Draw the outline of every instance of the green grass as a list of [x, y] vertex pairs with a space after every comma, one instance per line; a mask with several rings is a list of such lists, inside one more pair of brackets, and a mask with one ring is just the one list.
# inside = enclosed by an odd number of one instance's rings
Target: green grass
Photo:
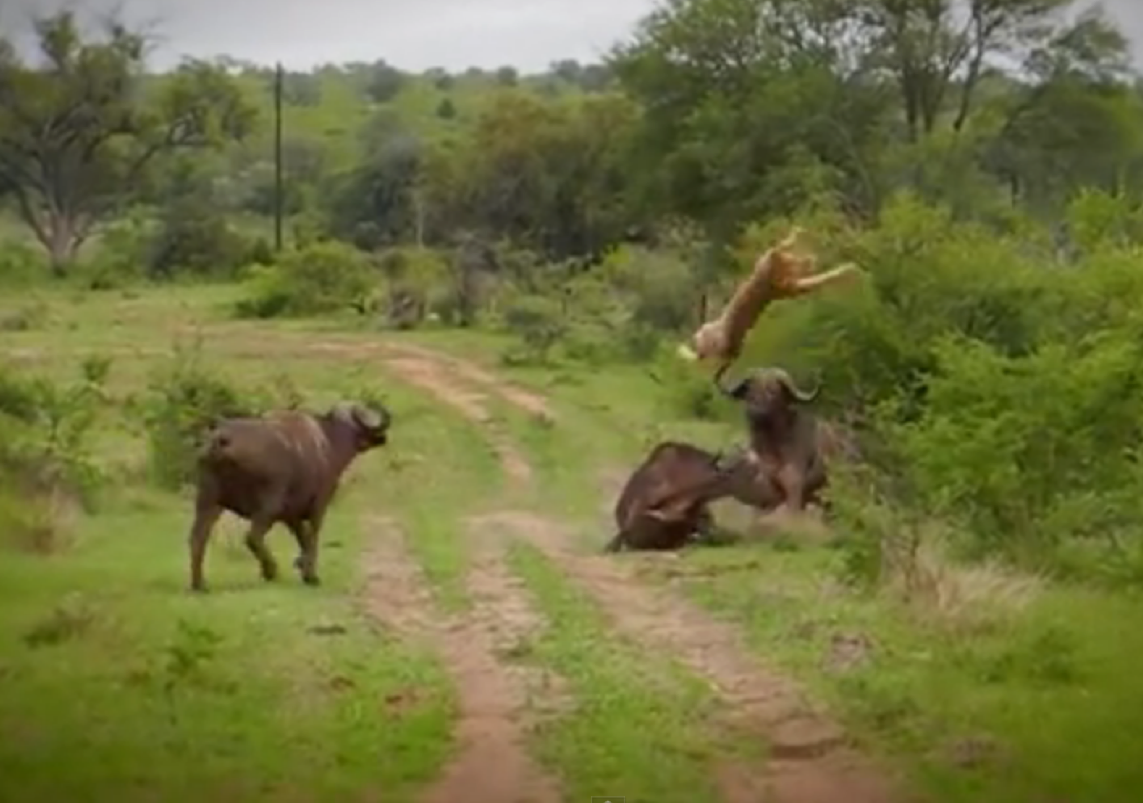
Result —
[[[355, 605], [356, 568], [351, 557], [358, 537], [351, 512], [343, 509], [329, 521], [330, 541], [343, 547], [327, 549], [324, 559], [325, 589], [305, 589], [290, 572], [278, 585], [262, 585], [251, 560], [232, 543], [238, 532], [218, 533], [208, 569], [216, 593], [198, 598], [186, 592], [184, 536], [189, 508], [167, 503], [158, 510], [116, 509], [84, 521], [75, 550], [47, 559], [6, 552], [0, 567], [0, 731], [0, 770], [12, 800], [105, 799], [112, 792], [121, 800], [201, 800], [204, 795], [275, 801], [301, 785], [319, 800], [338, 800], [351, 791], [372, 788], [402, 790], [432, 777], [449, 751], [452, 693], [434, 659], [382, 633]], [[400, 697], [415, 688], [415, 702], [391, 711], [384, 701]], [[322, 635], [320, 626], [344, 627], [343, 635]], [[280, 534], [270, 540], [282, 558], [284, 536]], [[378, 762], [377, 755], [402, 756], [402, 761]]]

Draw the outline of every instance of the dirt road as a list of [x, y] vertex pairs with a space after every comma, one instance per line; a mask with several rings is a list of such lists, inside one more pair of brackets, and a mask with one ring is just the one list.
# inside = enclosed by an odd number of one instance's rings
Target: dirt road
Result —
[[[639, 556], [619, 558], [587, 553], [564, 526], [539, 513], [515, 507], [509, 497], [501, 509], [472, 516], [464, 523], [472, 556], [466, 583], [474, 605], [461, 614], [439, 610], [402, 545], [402, 534], [390, 521], [371, 521], [373, 549], [369, 553], [368, 609], [386, 624], [436, 650], [452, 674], [459, 697], [460, 716], [456, 730], [457, 756], [422, 799], [427, 803], [466, 799], [470, 803], [552, 803], [563, 800], [559, 780], [534, 762], [528, 749], [529, 720], [538, 714], [526, 701], [539, 700], [556, 714], [564, 703], [560, 679], [500, 658], [545, 625], [527, 591], [504, 563], [505, 548], [515, 540], [537, 549], [601, 607], [613, 628], [651, 653], [670, 656], [707, 683], [725, 705], [725, 728], [758, 738], [769, 747], [767, 761], [713, 760], [709, 769], [725, 803], [895, 803], [902, 800], [889, 776], [853, 749], [837, 724], [807, 701], [794, 682], [767, 668], [747, 649], [733, 626], [716, 620], [672, 590], [651, 585], [634, 571]], [[545, 398], [508, 384], [480, 365], [421, 347], [388, 343], [375, 351], [394, 376], [450, 407], [480, 429], [500, 457], [502, 470], [521, 487], [536, 479], [523, 450], [493, 424], [487, 405], [496, 399], [527, 414], [558, 420]]]

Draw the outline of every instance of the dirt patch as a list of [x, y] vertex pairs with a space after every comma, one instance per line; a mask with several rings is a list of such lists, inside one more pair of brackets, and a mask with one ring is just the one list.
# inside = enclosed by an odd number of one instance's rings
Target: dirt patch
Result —
[[[472, 390], [457, 382], [438, 361], [417, 356], [389, 357], [384, 361], [402, 380], [425, 391], [440, 401], [451, 406], [472, 422], [488, 426], [493, 421], [486, 406], [488, 399], [484, 393]], [[498, 434], [490, 438], [490, 443], [507, 475], [518, 482], [528, 482], [532, 477], [531, 466], [519, 451], [505, 438]]]
[[403, 380], [428, 392], [439, 400], [455, 408], [464, 416], [477, 423], [487, 423], [492, 419], [486, 407], [487, 398], [485, 394], [473, 391], [455, 382], [442, 370], [437, 362], [416, 357], [396, 357], [385, 361]]
[[669, 591], [642, 585], [632, 569], [635, 561], [613, 556], [581, 554], [569, 545], [569, 536], [559, 526], [527, 512], [502, 514], [499, 520], [560, 565], [569, 576], [596, 599], [620, 631], [651, 649], [670, 655], [708, 682], [729, 707], [727, 727], [764, 739], [772, 757], [763, 767], [739, 763], [718, 768], [717, 773], [727, 803], [747, 803], [761, 798], [776, 803], [886, 803], [900, 799], [890, 778], [848, 746], [844, 732], [824, 714], [814, 710], [795, 684], [766, 668], [749, 653], [735, 627], [717, 620]]
[[388, 350], [425, 360], [443, 363], [467, 381], [490, 390], [510, 404], [529, 414], [552, 421], [556, 420], [555, 416], [547, 400], [541, 395], [511, 384], [475, 363], [449, 354], [445, 354], [411, 344], [388, 341], [382, 345]]
[[[320, 341], [299, 343], [293, 350], [305, 350], [337, 354], [348, 359], [368, 359], [374, 357], [379, 351], [393, 356], [389, 359], [410, 360], [422, 364], [431, 364], [439, 373], [452, 378], [454, 382], [458, 378], [469, 384], [478, 386], [528, 414], [552, 421], [556, 419], [548, 401], [541, 395], [512, 384], [473, 362], [456, 356], [413, 344], [386, 339], [372, 342], [356, 340], [338, 340], [327, 338]], [[286, 345], [292, 336], [279, 334], [275, 336], [281, 345]]]
[[562, 798], [558, 784], [531, 759], [526, 750], [528, 706], [532, 692], [542, 686], [553, 687], [555, 680], [504, 660], [501, 656], [526, 644], [530, 633], [544, 623], [530, 607], [526, 592], [504, 569], [499, 552], [497, 531], [478, 519], [470, 522], [475, 561], [467, 581], [474, 603], [470, 612], [448, 617], [434, 613], [434, 603], [415, 562], [407, 555], [399, 529], [386, 519], [374, 519], [370, 522], [375, 534], [368, 557], [367, 605], [370, 612], [409, 638], [426, 643], [442, 658], [459, 694], [460, 717], [455, 731], [460, 751], [421, 798], [424, 803], [559, 803]]

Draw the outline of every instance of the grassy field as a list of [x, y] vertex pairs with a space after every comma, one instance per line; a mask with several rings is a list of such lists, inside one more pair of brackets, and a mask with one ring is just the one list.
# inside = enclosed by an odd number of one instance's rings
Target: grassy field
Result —
[[[504, 368], [495, 358], [503, 343], [490, 334], [370, 332], [355, 320], [252, 324], [229, 319], [230, 287], [78, 295], [62, 292], [0, 301], [0, 318], [35, 313], [33, 326], [0, 334], [0, 353], [12, 367], [57, 378], [72, 377], [85, 356], [110, 356], [112, 397], [98, 441], [102, 458], [127, 472], [95, 514], [78, 518], [66, 548], [47, 556], [4, 547], [0, 563], [0, 801], [192, 801], [214, 796], [251, 801], [575, 801], [621, 795], [629, 803], [902, 801], [911, 790], [939, 803], [1133, 802], [1143, 781], [1143, 678], [1135, 667], [1143, 648], [1140, 599], [932, 562], [933, 594], [920, 600], [858, 592], [838, 581], [841, 550], [806, 538], [756, 538], [732, 547], [688, 551], [682, 556], [601, 556], [616, 479], [654, 438], [672, 436], [723, 446], [734, 434], [714, 425], [674, 420], [649, 376], [618, 370]], [[265, 585], [240, 543], [241, 523], [224, 519], [208, 557], [212, 594], [196, 597], [185, 591], [189, 498], [156, 490], [128, 470], [147, 456], [130, 404], [172, 360], [176, 343], [242, 386], [292, 383], [315, 407], [371, 389], [383, 393], [396, 417], [391, 445], [354, 463], [324, 533], [321, 589], [303, 587], [292, 571]], [[292, 556], [286, 532], [269, 540], [284, 568]]]

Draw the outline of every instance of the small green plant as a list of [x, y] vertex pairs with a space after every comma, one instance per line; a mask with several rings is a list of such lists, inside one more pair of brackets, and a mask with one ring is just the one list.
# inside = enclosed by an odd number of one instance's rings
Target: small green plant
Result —
[[519, 339], [519, 343], [501, 355], [507, 364], [550, 364], [553, 348], [565, 335], [567, 327], [558, 302], [544, 296], [525, 295], [519, 297], [509, 304], [503, 313], [504, 328]]
[[0, 330], [12, 332], [37, 330], [43, 328], [49, 323], [51, 316], [51, 309], [49, 304], [42, 299], [35, 299], [13, 310], [7, 311], [0, 315]]
[[48, 554], [62, 548], [72, 510], [93, 505], [104, 474], [95, 458], [91, 441], [106, 399], [103, 387], [112, 363], [107, 358], [92, 357], [84, 362], [82, 380], [65, 386], [42, 377], [26, 377], [10, 369], [0, 369], [0, 532], [7, 542], [28, 551]]
[[179, 618], [174, 635], [163, 650], [163, 659], [159, 673], [162, 693], [167, 702], [168, 714], [173, 725], [179, 726], [179, 714], [178, 695], [180, 690], [189, 687], [200, 689], [218, 686], [209, 675], [208, 670], [217, 657], [222, 638], [217, 632], [205, 626], [194, 624]]
[[26, 630], [23, 636], [24, 643], [31, 648], [37, 648], [57, 645], [80, 638], [90, 630], [96, 620], [94, 608], [80, 596], [69, 596], [54, 606], [49, 613]]
[[42, 250], [22, 240], [5, 240], [0, 243], [0, 285], [11, 287], [26, 287], [44, 282], [48, 274], [47, 260]]

